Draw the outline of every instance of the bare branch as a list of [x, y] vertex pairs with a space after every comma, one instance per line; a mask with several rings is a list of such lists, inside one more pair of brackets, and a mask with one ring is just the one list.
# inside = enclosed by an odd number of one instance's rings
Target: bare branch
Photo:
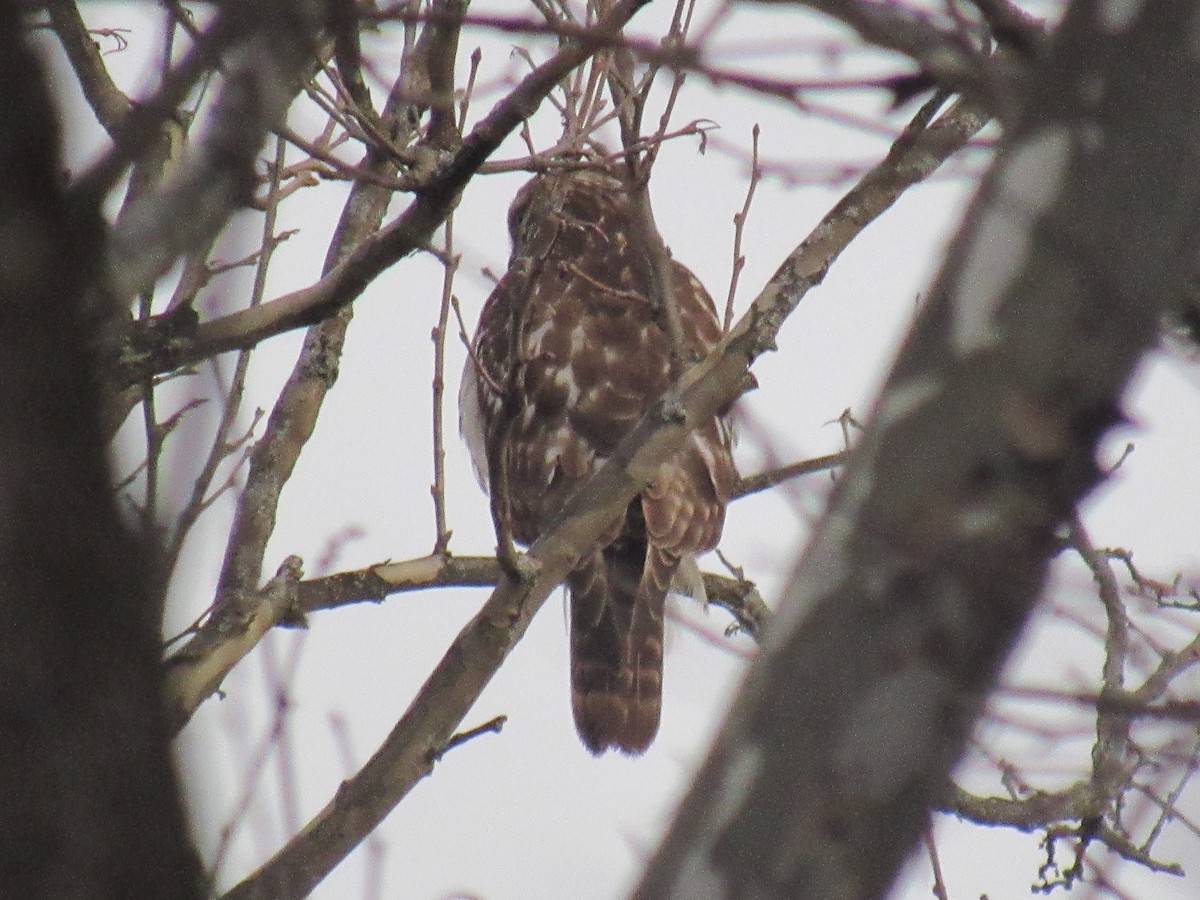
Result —
[[[246, 486], [239, 502], [218, 586], [218, 598], [212, 618], [216, 629], [239, 629], [238, 599], [252, 593], [259, 579], [267, 541], [274, 529], [279, 499], [302, 451], [314, 429], [323, 401], [337, 374], [338, 362], [352, 313], [349, 307], [309, 331], [296, 363], [269, 416], [266, 431], [252, 452]], [[334, 268], [380, 225], [390, 200], [390, 193], [368, 181], [356, 182], [347, 201], [326, 258], [326, 272]], [[412, 79], [424, 77], [403, 66], [385, 106], [384, 119], [398, 130], [414, 129], [422, 111], [407, 106], [408, 87]], [[369, 149], [366, 164], [385, 172], [395, 170], [388, 156]], [[455, 33], [449, 29], [437, 38], [453, 40]], [[226, 666], [231, 667], [241, 657], [229, 657]], [[214, 690], [228, 667], [211, 684]], [[423, 39], [433, 40], [434, 31], [428, 30]], [[189, 652], [190, 645], [179, 652]]]
[[848, 25], [869, 43], [899, 52], [913, 59], [925, 73], [944, 87], [968, 92], [997, 118], [1007, 120], [1011, 118], [1015, 104], [1015, 72], [1009, 60], [999, 56], [989, 56], [960, 32], [941, 28], [928, 13], [901, 5], [870, 0], [759, 0], [757, 2], [808, 6]]
[[432, 333], [434, 348], [434, 373], [432, 387], [432, 443], [434, 480], [431, 490], [434, 502], [435, 538], [434, 555], [446, 552], [451, 535], [447, 524], [445, 508], [445, 460], [443, 427], [444, 423], [443, 408], [445, 365], [445, 349], [449, 316], [453, 298], [453, 282], [460, 258], [453, 256], [453, 216], [448, 216], [444, 228], [444, 250], [446, 257], [438, 319]]
[[[379, 603], [389, 597], [441, 588], [469, 587], [494, 588], [504, 576], [495, 556], [475, 557], [436, 553], [426, 557], [399, 562], [386, 562], [357, 571], [343, 572], [304, 581], [272, 582], [272, 587], [243, 598], [238, 618], [210, 618], [194, 624], [187, 632], [193, 636], [186, 647], [170, 657], [167, 664], [169, 718], [175, 728], [181, 727], [231, 668], [245, 657], [272, 626], [292, 626], [308, 614], [364, 602]], [[752, 582], [705, 572], [703, 581], [709, 601], [727, 610], [747, 633], [757, 638], [771, 614]], [[281, 586], [290, 589], [290, 595], [281, 594]]]
[[492, 733], [499, 734], [507, 722], [507, 716], [500, 715], [480, 725], [463, 732], [453, 735], [443, 748], [436, 752], [434, 761], [439, 762], [449, 751], [467, 742], [484, 734]]
[[762, 171], [759, 165], [759, 141], [760, 129], [757, 122], [752, 130], [752, 145], [750, 161], [750, 175], [746, 194], [742, 209], [734, 215], [733, 259], [723, 321], [723, 329], [727, 332], [732, 324], [737, 287], [746, 259], [742, 251], [742, 242], [745, 224], [749, 214], [756, 187], [762, 175]]
[[176, 732], [186, 721], [186, 716], [217, 689], [227, 672], [253, 648], [270, 628], [282, 622], [295, 625], [304, 621], [293, 605], [297, 585], [302, 574], [302, 561], [293, 555], [283, 562], [275, 576], [259, 591], [225, 596], [220, 619], [210, 619], [217, 627], [202, 630], [167, 661], [166, 701], [168, 724]]
[[754, 475], [742, 477], [734, 488], [733, 497], [737, 498], [767, 490], [795, 477], [816, 472], [832, 470], [845, 464], [849, 457], [849, 450], [814, 458], [783, 466]]

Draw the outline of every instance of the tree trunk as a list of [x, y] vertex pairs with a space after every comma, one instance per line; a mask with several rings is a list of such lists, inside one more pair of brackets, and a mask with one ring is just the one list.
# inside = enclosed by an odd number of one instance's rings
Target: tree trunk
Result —
[[0, 62], [0, 168], [4, 186], [0, 193], [0, 811], [0, 897], [28, 898], [188, 898], [200, 896], [200, 884], [171, 767], [160, 699], [159, 625], [145, 585], [143, 555], [121, 520], [113, 497], [99, 421], [100, 397], [91, 357], [83, 297], [95, 292], [102, 227], [96, 210], [71, 210], [64, 197], [57, 124], [39, 62], [19, 38], [24, 29], [13, 3], [0, 2], [0, 31], [10, 36]]

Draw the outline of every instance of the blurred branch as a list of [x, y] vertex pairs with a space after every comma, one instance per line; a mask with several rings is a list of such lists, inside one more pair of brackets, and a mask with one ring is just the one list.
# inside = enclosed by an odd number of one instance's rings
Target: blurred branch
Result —
[[353, 103], [366, 115], [378, 118], [371, 103], [369, 91], [363, 79], [361, 66], [360, 21], [357, 8], [352, 0], [329, 0], [329, 19], [333, 40], [333, 54], [339, 77]]
[[1023, 57], [1030, 60], [1040, 57], [1049, 46], [1049, 35], [1045, 21], [1026, 12], [1010, 0], [971, 0], [972, 4], [978, 9], [996, 41], [1003, 45], [1012, 47]]
[[[1168, 696], [1166, 690], [1159, 691], [1152, 696], [1143, 697], [1141, 692], [1131, 692], [1124, 697], [1106, 697], [1089, 692], [1077, 692], [1039, 688], [1022, 687], [1018, 689], [1011, 689], [1006, 692], [1021, 698], [1051, 702], [1067, 703], [1088, 709], [1097, 709], [1122, 715], [1132, 719], [1188, 723], [1200, 723], [1200, 699], [1176, 699]], [[1192, 664], [1199, 662], [1197, 646], [1200, 638], [1193, 638], [1184, 654], [1165, 654], [1168, 659], [1181, 655], [1187, 657]]]
[[306, 66], [312, 61], [324, 6], [314, 0], [265, 0], [244, 9], [243, 32], [239, 56], [230, 62], [225, 80], [208, 121], [207, 131], [179, 164], [162, 188], [131, 202], [114, 225], [108, 248], [109, 288], [118, 299], [148, 291], [178, 257], [209, 241], [225, 224], [233, 211], [250, 203], [256, 181], [255, 162], [266, 135], [285, 115]]
[[[1043, 50], [1047, 39], [1044, 23], [1003, 0], [984, 0], [975, 4], [998, 42], [1015, 50], [1021, 61], [1006, 55], [989, 55], [982, 46], [982, 28], [979, 35], [965, 34], [961, 27], [945, 28], [933, 14], [899, 4], [864, 0], [750, 0], [757, 5], [808, 6], [852, 28], [866, 43], [894, 51], [912, 60], [924, 75], [942, 87], [969, 92], [995, 115], [1006, 118], [1012, 110], [1012, 102], [1023, 65]], [[731, 83], [796, 101], [804, 85], [721, 68], [705, 58], [704, 48], [696, 44], [672, 41], [663, 42], [620, 36], [612, 39], [611, 47], [621, 47], [649, 65], [694, 72], [714, 83]], [[560, 40], [577, 38], [587, 27], [576, 21], [562, 18], [546, 21], [520, 16], [473, 14], [463, 24], [507, 33], [557, 36]], [[387, 10], [379, 15], [379, 19], [424, 19], [428, 14]], [[879, 86], [897, 90], [901, 85], [883, 83]], [[814, 52], [829, 54], [831, 50], [814, 48]]]
[[158, 137], [162, 123], [174, 117], [179, 107], [203, 76], [215, 68], [226, 51], [240, 41], [253, 39], [265, 20], [269, 21], [273, 15], [280, 15], [282, 30], [294, 18], [288, 12], [288, 6], [308, 5], [311, 0], [270, 0], [249, 7], [238, 4], [223, 6], [210, 26], [175, 68], [165, 73], [156, 94], [135, 103], [122, 120], [112, 124], [117, 131], [112, 148], [72, 184], [69, 194], [81, 205], [97, 206], [116, 184], [127, 167], [138, 158]]
[[[1003, 55], [988, 54], [980, 45], [980, 38], [968, 36], [960, 30], [950, 30], [940, 27], [929, 13], [899, 4], [879, 2], [875, 0], [753, 0], [760, 4], [807, 6], [851, 27], [868, 43], [903, 54], [916, 62], [922, 72], [942, 87], [969, 93], [993, 115], [1003, 121], [1009, 120], [1015, 112], [1015, 101], [1018, 91], [1018, 71], [1013, 60]], [[1018, 27], [1020, 20], [1012, 16], [1008, 21], [1013, 28]]]
[[161, 621], [146, 580], [147, 549], [135, 539], [115, 501], [105, 439], [100, 425], [101, 389], [91, 343], [87, 291], [100, 269], [105, 226], [96, 209], [73, 206], [64, 192], [57, 97], [21, 22], [20, 3], [0, 1], [0, 32], [6, 37], [0, 67], [0, 170], [6, 179], [0, 195], [0, 502], [0, 803], [5, 821], [0, 830], [0, 894], [14, 898], [126, 897], [189, 900], [199, 897], [199, 866], [189, 838], [161, 711], [162, 682], [157, 635]]

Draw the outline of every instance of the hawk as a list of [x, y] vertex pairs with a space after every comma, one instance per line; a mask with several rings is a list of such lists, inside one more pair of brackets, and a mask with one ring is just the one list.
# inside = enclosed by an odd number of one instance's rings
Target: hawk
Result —
[[[523, 187], [510, 207], [508, 225], [513, 245], [509, 267], [484, 306], [464, 374], [460, 401], [463, 431], [485, 491], [489, 486], [497, 529], [528, 546], [550, 525], [567, 498], [603, 463], [672, 381], [672, 339], [652, 257], [638, 238], [634, 209], [622, 181], [599, 172], [539, 175]], [[568, 576], [572, 702], [575, 725], [586, 749], [597, 755], [611, 748], [633, 755], [644, 752], [657, 733], [660, 720], [664, 600], [681, 566], [698, 575], [692, 556], [717, 545], [735, 478], [729, 423], [717, 417], [696, 429]], [[672, 261], [671, 289], [678, 315], [682, 362], [701, 357], [722, 338], [713, 300], [690, 270]]]

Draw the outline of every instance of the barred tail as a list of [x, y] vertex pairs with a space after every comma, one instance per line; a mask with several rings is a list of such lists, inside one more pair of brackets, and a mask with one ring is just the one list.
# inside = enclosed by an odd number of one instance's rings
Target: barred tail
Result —
[[583, 562], [567, 579], [571, 595], [571, 673], [574, 720], [582, 742], [596, 756], [612, 748], [632, 755], [646, 751], [659, 729], [663, 659], [663, 612], [665, 597], [679, 561], [635, 539], [623, 538]]

